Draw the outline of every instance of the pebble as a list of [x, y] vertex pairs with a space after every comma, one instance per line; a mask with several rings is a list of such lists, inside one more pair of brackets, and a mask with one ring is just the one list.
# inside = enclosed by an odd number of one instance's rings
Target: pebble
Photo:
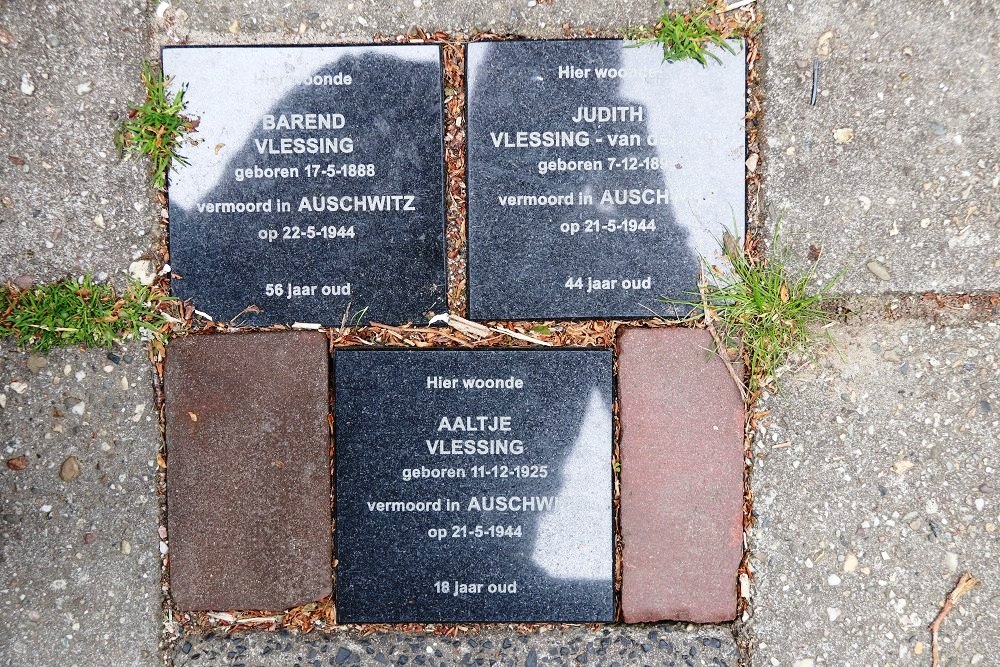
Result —
[[34, 284], [34, 279], [28, 276], [21, 275], [14, 278], [13, 281], [14, 286], [22, 290], [26, 290], [31, 288]]
[[81, 470], [79, 460], [74, 456], [70, 456], [64, 460], [60, 467], [59, 476], [63, 481], [70, 482], [75, 480], [80, 476]]
[[122, 554], [127, 555], [131, 554], [131, 547], [130, 543], [126, 540], [122, 540], [119, 547]]
[[76, 90], [77, 95], [82, 96], [92, 91], [92, 82], [87, 81], [77, 85]]
[[27, 390], [28, 386], [25, 382], [15, 381], [10, 383], [10, 387], [14, 392], [18, 394], [23, 394]]
[[958, 568], [958, 555], [952, 552], [946, 552], [945, 563], [950, 573], [955, 573]]
[[81, 401], [74, 404], [71, 408], [71, 412], [79, 416], [83, 416], [85, 413], [85, 409], [86, 407], [85, 402]]
[[16, 471], [25, 470], [29, 464], [29, 460], [26, 456], [22, 455], [21, 456], [10, 458], [6, 460], [6, 464], [9, 469]]
[[152, 285], [156, 277], [156, 271], [154, 263], [150, 260], [138, 260], [130, 264], [128, 270], [130, 275], [144, 285]]
[[793, 667], [815, 667], [815, 660], [812, 658], [805, 658], [803, 659], [798, 659], [793, 663]]
[[832, 607], [828, 607], [827, 611], [830, 622], [835, 622], [836, 620], [842, 613], [840, 609]]
[[831, 574], [828, 578], [828, 584], [832, 586], [839, 586], [842, 580], [839, 576], [835, 574]]
[[879, 279], [885, 281], [889, 281], [891, 277], [888, 268], [878, 261], [872, 260], [866, 264], [868, 270]]
[[28, 356], [27, 365], [29, 370], [33, 373], [38, 373], [41, 369], [46, 367], [48, 364], [47, 358], [41, 355], [33, 355]]
[[853, 128], [846, 127], [848, 128], [840, 128], [833, 130], [833, 134], [836, 144], [847, 144], [853, 141], [854, 137], [854, 133]]
[[844, 572], [849, 573], [854, 572], [857, 568], [858, 564], [858, 560], [856, 556], [852, 553], [848, 553], [845, 558], [844, 562], [843, 567]]
[[29, 96], [33, 94], [35, 90], [35, 87], [29, 74], [24, 73], [21, 78], [20, 89], [23, 94]]

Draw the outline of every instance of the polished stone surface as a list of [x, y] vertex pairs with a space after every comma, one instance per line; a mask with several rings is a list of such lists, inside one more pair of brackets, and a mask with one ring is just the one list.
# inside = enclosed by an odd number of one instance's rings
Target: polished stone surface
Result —
[[688, 300], [696, 293], [700, 256], [717, 262], [724, 230], [744, 229], [745, 72], [741, 42], [732, 42], [735, 53], [715, 50], [721, 62], [702, 66], [692, 61], [665, 63], [657, 46], [633, 47], [619, 40], [474, 42], [467, 47], [468, 100], [468, 198], [470, 315], [477, 319], [541, 319], [557, 317], [648, 317], [651, 309], [659, 313], [687, 312], [656, 301], [658, 297]]
[[328, 354], [326, 337], [315, 331], [184, 336], [169, 343], [165, 368], [165, 421], [168, 459], [167, 488], [170, 590], [174, 605], [180, 610], [283, 610], [331, 594], [331, 557]]
[[335, 357], [336, 416], [337, 608], [339, 622], [532, 621], [612, 622], [613, 616], [611, 352], [594, 350], [384, 351], [338, 351]]
[[676, 620], [710, 623], [734, 620], [737, 610], [737, 575], [743, 552], [744, 438], [744, 410], [741, 395], [724, 362], [713, 352], [714, 342], [706, 330], [674, 327], [655, 329], [630, 329], [621, 334], [618, 377], [621, 412], [621, 453], [622, 609], [625, 622]]
[[163, 49], [164, 70], [177, 87], [186, 85], [187, 114], [199, 118], [195, 146], [185, 145], [181, 151], [191, 164], [172, 170], [169, 189], [172, 290], [218, 321], [243, 314], [239, 321], [257, 325], [298, 321], [339, 325], [346, 317], [396, 324], [421, 320], [426, 312], [441, 309], [445, 299], [442, 119], [440, 51], [435, 45], [342, 47], [179, 47]]

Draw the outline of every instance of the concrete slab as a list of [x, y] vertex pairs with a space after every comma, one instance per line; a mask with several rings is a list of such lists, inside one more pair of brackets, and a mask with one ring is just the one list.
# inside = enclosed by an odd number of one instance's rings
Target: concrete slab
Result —
[[[893, 1], [866, 4], [851, 0], [796, 3], [768, 0], [765, 10], [765, 206], [771, 227], [779, 220], [798, 267], [808, 266], [811, 245], [822, 250], [820, 273], [826, 280], [842, 270], [847, 273], [835, 291], [852, 293], [1000, 291], [1000, 148], [1000, 124], [994, 111], [1000, 103], [1000, 56], [990, 29], [1000, 18], [1000, 6], [988, 0], [966, 0], [944, 3]], [[820, 86], [816, 106], [809, 105], [814, 57], [820, 62]]]
[[985, 583], [962, 599], [944, 622], [941, 633], [942, 665], [987, 665], [996, 659], [996, 628], [1000, 626], [1000, 493], [996, 478], [1000, 445], [1000, 323], [978, 324], [941, 328], [917, 320], [841, 329], [837, 338], [841, 354], [830, 353], [820, 365], [782, 376], [782, 396], [767, 399], [760, 406], [769, 412], [755, 442], [752, 481], [757, 519], [750, 546], [756, 575], [750, 624], [753, 665], [926, 665], [930, 662], [929, 625], [962, 572], [967, 571]]
[[7, 465], [0, 467], [0, 640], [0, 665], [103, 667], [110, 665], [153, 667], [163, 664], [157, 650], [161, 628], [160, 567], [155, 459], [161, 436], [151, 393], [151, 370], [141, 346], [131, 345], [110, 355], [104, 350], [59, 350], [46, 358], [18, 352], [0, 343], [0, 442]]
[[288, 665], [521, 665], [528, 667], [543, 665], [577, 665], [588, 664], [614, 666], [683, 664], [692, 667], [737, 667], [738, 654], [730, 628], [674, 625], [593, 628], [583, 626], [565, 626], [524, 635], [504, 626], [485, 627], [480, 631], [451, 638], [438, 635], [383, 633], [363, 635], [354, 631], [341, 630], [329, 635], [292, 635], [285, 633], [219, 634], [180, 640], [174, 652], [174, 667], [251, 664], [257, 667], [284, 667]]
[[[354, 2], [317, 3], [312, 0], [292, 0], [288, 2], [238, 3], [227, 0], [176, 0], [165, 14], [169, 28], [160, 24], [163, 34], [172, 39], [190, 39], [192, 43], [207, 42], [259, 42], [265, 34], [266, 39], [307, 43], [325, 39], [357, 41], [368, 41], [374, 33], [390, 34], [410, 32], [418, 27], [429, 31], [518, 33], [529, 36], [562, 36], [563, 25], [611, 30], [648, 22], [662, 12], [662, 3], [655, 0], [562, 1], [494, 0], [358, 0]], [[670, 7], [683, 7], [685, 2], [669, 2]]]
[[119, 161], [112, 137], [130, 101], [141, 100], [140, 64], [148, 51], [149, 5], [143, 0], [85, 0], [81, 2], [40, 4], [4, 3], [0, 10], [0, 85], [0, 167], [0, 281], [23, 276], [43, 281], [87, 271], [101, 277], [117, 275], [122, 280], [130, 262], [149, 251], [159, 219], [159, 208], [151, 199], [145, 161]]

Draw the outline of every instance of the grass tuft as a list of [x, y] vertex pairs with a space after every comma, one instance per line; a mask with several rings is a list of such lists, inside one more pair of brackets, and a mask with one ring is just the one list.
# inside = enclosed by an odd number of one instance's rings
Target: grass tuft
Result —
[[168, 90], [169, 82], [158, 69], [149, 63], [143, 63], [141, 75], [146, 92], [146, 98], [142, 105], [133, 107], [115, 135], [115, 143], [121, 154], [134, 153], [147, 156], [151, 162], [154, 188], [165, 190], [167, 179], [167, 171], [171, 165], [187, 165], [187, 160], [177, 152], [183, 135], [196, 129], [196, 122], [184, 116], [185, 103], [184, 98], [185, 91], [183, 87], [170, 97]]
[[777, 228], [771, 246], [776, 255], [758, 261], [747, 256], [734, 237], [727, 232], [722, 245], [733, 273], [704, 261], [704, 275], [701, 299], [697, 301], [660, 300], [672, 304], [680, 303], [693, 307], [693, 318], [705, 315], [706, 321], [716, 330], [720, 343], [730, 350], [742, 350], [743, 360], [749, 372], [751, 394], [756, 393], [774, 379], [775, 372], [791, 353], [811, 353], [816, 342], [817, 330], [831, 321], [831, 314], [824, 306], [825, 297], [839, 279], [839, 275], [817, 291], [811, 291], [809, 286], [815, 275], [815, 264], [802, 276], [794, 277], [787, 264], [788, 248], [779, 248]]
[[10, 337], [19, 345], [43, 352], [59, 346], [111, 347], [116, 340], [141, 337], [162, 338], [168, 333], [170, 321], [160, 308], [176, 300], [154, 289], [134, 282], [119, 296], [111, 284], [95, 282], [89, 275], [77, 280], [68, 279], [24, 290], [0, 287], [0, 339]]
[[638, 31], [632, 34], [636, 46], [653, 43], [662, 45], [664, 61], [677, 61], [692, 59], [706, 66], [708, 57], [721, 64], [721, 60], [707, 48], [713, 45], [726, 49], [730, 53], [736, 52], [726, 40], [727, 36], [723, 29], [716, 27], [711, 19], [717, 15], [717, 8], [710, 6], [698, 12], [690, 14], [671, 12], [663, 13], [652, 28]]

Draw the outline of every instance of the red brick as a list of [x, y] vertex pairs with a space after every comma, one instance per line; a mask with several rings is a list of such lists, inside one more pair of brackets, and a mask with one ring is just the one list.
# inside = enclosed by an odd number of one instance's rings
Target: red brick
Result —
[[742, 557], [743, 452], [744, 410], [740, 393], [724, 364], [712, 351], [714, 343], [708, 331], [675, 327], [666, 329], [628, 329], [621, 335], [618, 378], [621, 413], [621, 524], [623, 543], [623, 575], [622, 608], [625, 622], [673, 620], [709, 623], [731, 620], [736, 617], [738, 568]]
[[165, 414], [168, 458], [167, 501], [171, 593], [176, 606], [183, 610], [267, 609], [282, 610], [331, 594], [331, 546], [328, 353], [326, 336], [315, 331], [187, 336], [169, 343], [165, 369]]

